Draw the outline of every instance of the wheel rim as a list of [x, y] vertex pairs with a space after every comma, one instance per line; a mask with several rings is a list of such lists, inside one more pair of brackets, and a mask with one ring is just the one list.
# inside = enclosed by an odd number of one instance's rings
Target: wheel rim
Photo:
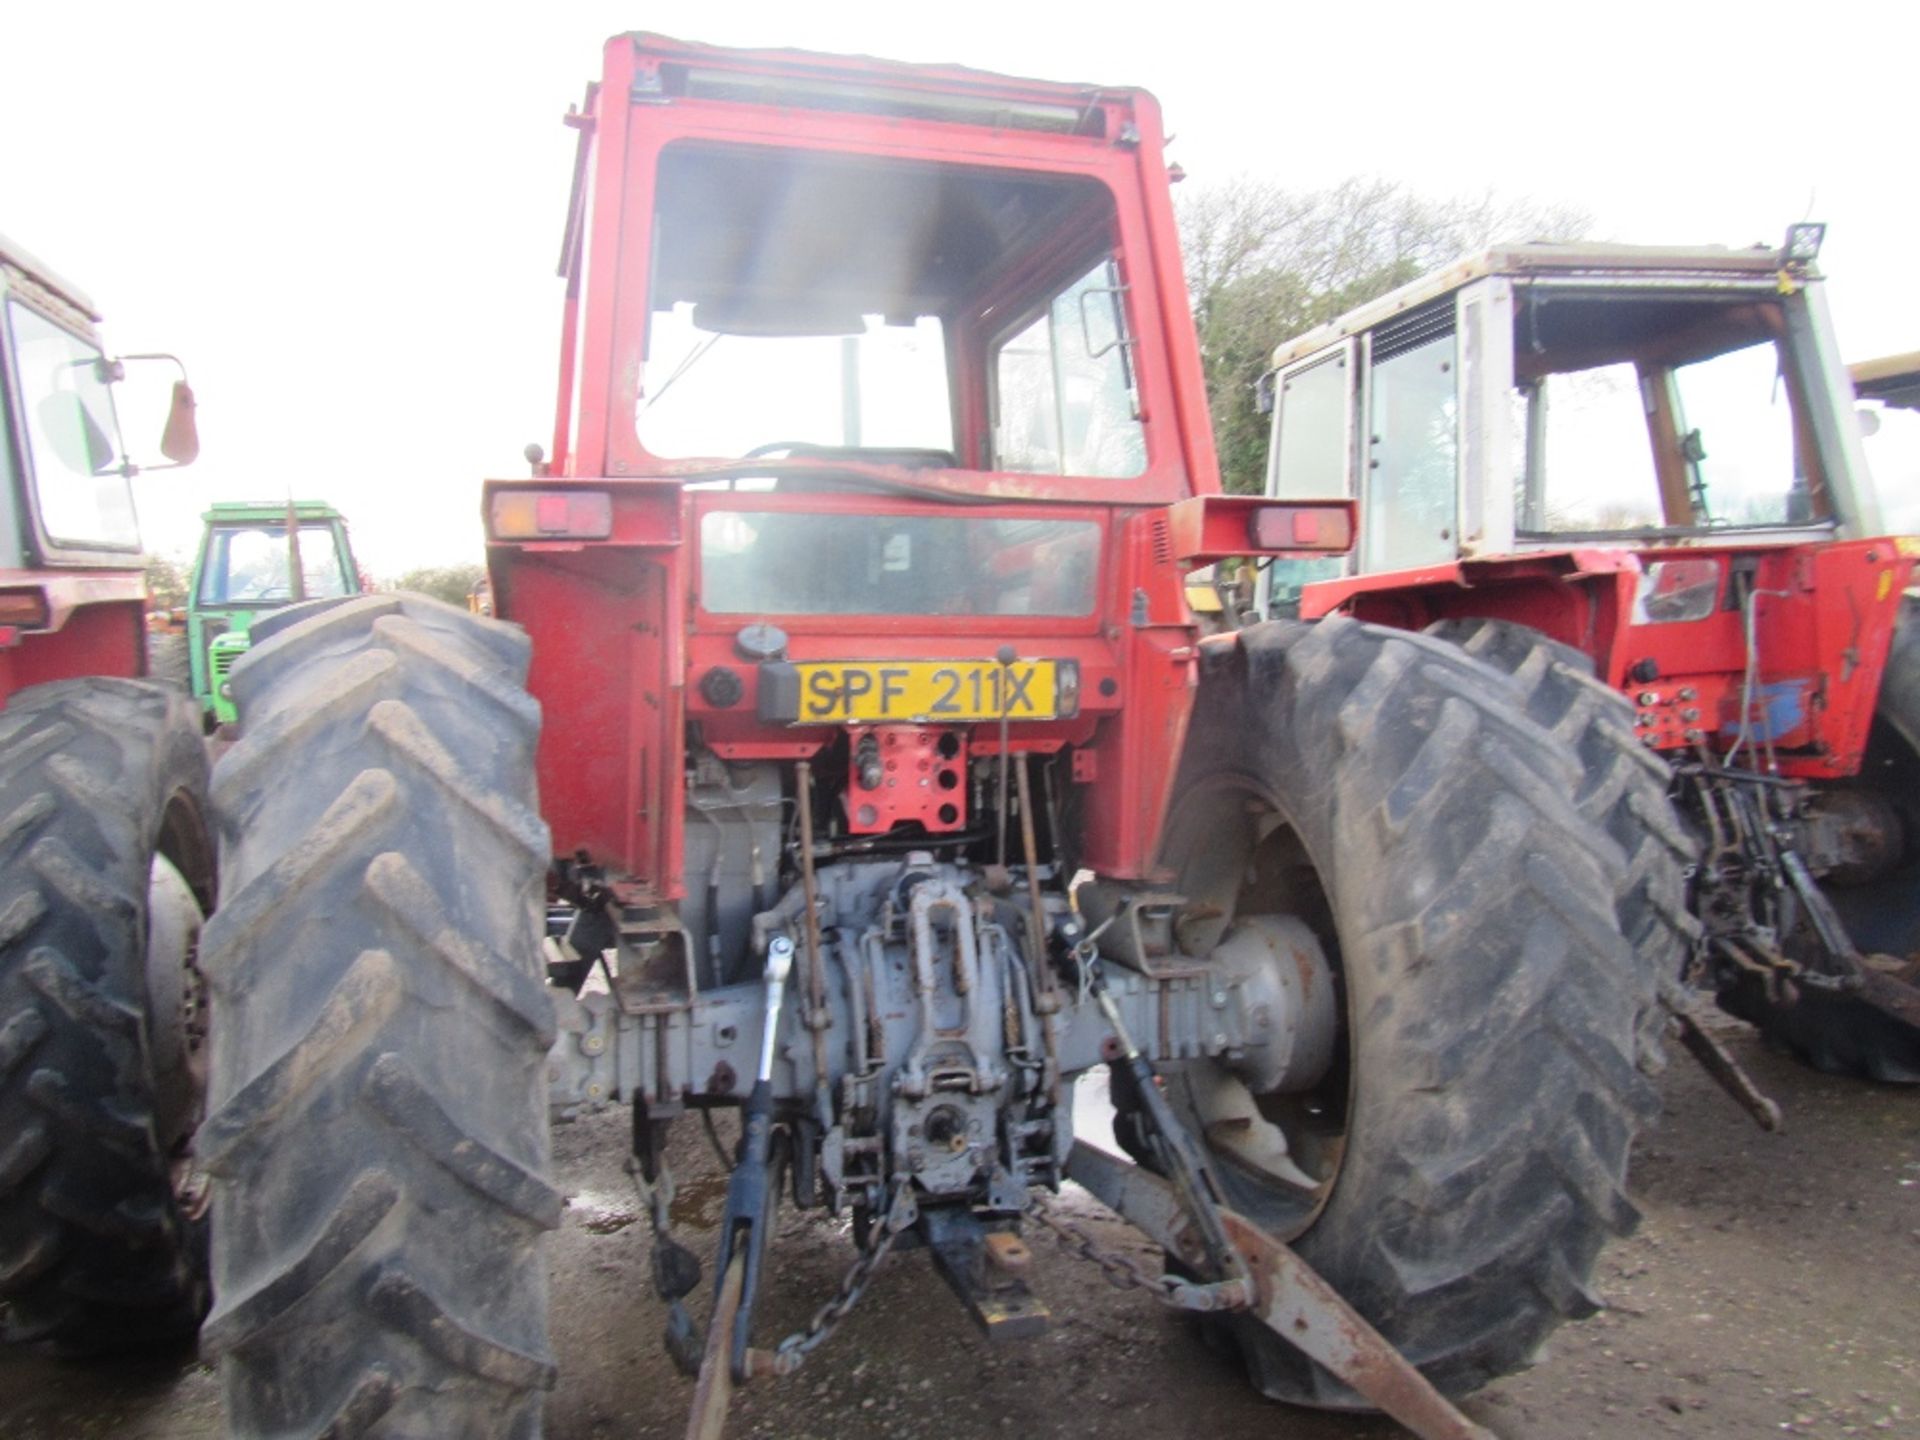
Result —
[[1284, 1242], [1304, 1234], [1325, 1207], [1339, 1175], [1352, 1108], [1348, 1003], [1327, 886], [1273, 792], [1248, 775], [1229, 773], [1207, 778], [1186, 790], [1168, 817], [1163, 855], [1177, 873], [1176, 887], [1187, 900], [1176, 931], [1185, 953], [1202, 956], [1243, 940], [1247, 927], [1291, 928], [1319, 951], [1333, 987], [1331, 1053], [1313, 1084], [1257, 1095], [1234, 1070], [1210, 1058], [1167, 1067], [1167, 1092], [1211, 1153], [1230, 1204]]
[[145, 972], [151, 1022], [148, 1040], [154, 1083], [156, 1122], [162, 1146], [172, 1151], [190, 1138], [202, 1115], [207, 1085], [207, 1044], [205, 984], [198, 963], [203, 916], [190, 886], [172, 862], [156, 851], [151, 862], [147, 902], [147, 934]]

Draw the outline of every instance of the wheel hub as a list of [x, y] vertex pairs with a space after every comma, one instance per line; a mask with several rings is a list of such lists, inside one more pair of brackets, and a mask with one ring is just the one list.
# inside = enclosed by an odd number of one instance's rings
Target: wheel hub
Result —
[[1238, 921], [1209, 958], [1221, 985], [1237, 995], [1239, 1007], [1248, 1017], [1251, 1042], [1221, 1062], [1255, 1094], [1298, 1093], [1319, 1085], [1332, 1063], [1339, 1030], [1339, 1010], [1331, 968], [1319, 940], [1304, 922], [1291, 915], [1256, 915]]
[[170, 861], [156, 852], [150, 869], [145, 974], [149, 1003], [149, 1055], [154, 1081], [157, 1126], [162, 1144], [170, 1150], [196, 1128], [206, 1093], [207, 1039], [205, 984], [197, 966], [203, 915], [189, 885]]

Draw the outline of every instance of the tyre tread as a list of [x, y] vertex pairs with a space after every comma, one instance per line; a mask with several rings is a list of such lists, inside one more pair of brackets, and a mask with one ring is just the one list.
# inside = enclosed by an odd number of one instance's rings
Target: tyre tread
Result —
[[1575, 796], [1580, 812], [1603, 831], [1625, 859], [1615, 881], [1615, 912], [1642, 974], [1642, 1003], [1638, 1025], [1638, 1062], [1651, 1073], [1665, 1065], [1663, 1041], [1680, 977], [1702, 929], [1686, 905], [1686, 877], [1698, 851], [1667, 794], [1673, 778], [1665, 764], [1637, 739], [1630, 702], [1596, 678], [1588, 655], [1520, 624], [1474, 617], [1438, 622], [1425, 633], [1457, 646], [1487, 666], [1510, 677], [1524, 714], [1554, 734], [1581, 763]]
[[[1265, 777], [1293, 803], [1309, 853], [1343, 855], [1383, 882], [1328, 880], [1350, 980], [1358, 1086], [1344, 1164], [1321, 1216], [1292, 1243], [1442, 1389], [1457, 1394], [1522, 1365], [1554, 1325], [1598, 1303], [1586, 1280], [1602, 1242], [1638, 1220], [1624, 1183], [1631, 1136], [1658, 1107], [1652, 1086], [1635, 1062], [1636, 1022], [1654, 996], [1606, 900], [1632, 871], [1632, 853], [1578, 808], [1582, 760], [1523, 704], [1514, 685], [1446, 640], [1332, 618], [1312, 624], [1277, 622], [1240, 632], [1239, 647], [1205, 652], [1187, 782], [1226, 762]], [[1238, 1328], [1256, 1384], [1275, 1397], [1343, 1409], [1362, 1403], [1351, 1391], [1261, 1330]]]
[[214, 1112], [202, 1131], [214, 1179], [216, 1310], [207, 1328], [235, 1428], [277, 1434], [443, 1433], [477, 1437], [532, 1434], [556, 1369], [546, 1350], [543, 1234], [558, 1223], [562, 1200], [546, 1179], [545, 1057], [554, 1019], [541, 982], [538, 947], [549, 842], [532, 793], [538, 705], [517, 699], [528, 651], [518, 632], [418, 596], [368, 596], [317, 611], [253, 649], [232, 673], [241, 738], [216, 769], [214, 789], [234, 893], [206, 935], [217, 1035], [224, 1010], [230, 1044], [215, 1049]]
[[0, 1012], [0, 1285], [7, 1339], [77, 1352], [141, 1349], [190, 1339], [207, 1302], [197, 1226], [174, 1202], [168, 1146], [159, 1134], [146, 1011], [146, 898], [151, 860], [169, 816], [205, 811], [206, 765], [196, 710], [187, 697], [148, 682], [99, 677], [34, 686], [15, 693], [0, 716]]

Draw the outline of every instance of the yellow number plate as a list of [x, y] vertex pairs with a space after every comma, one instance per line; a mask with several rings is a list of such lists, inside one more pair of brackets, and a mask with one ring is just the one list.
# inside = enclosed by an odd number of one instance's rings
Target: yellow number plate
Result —
[[1018, 661], [1004, 668], [994, 661], [934, 662], [800, 662], [797, 724], [910, 722], [931, 724], [1000, 719], [1003, 709], [1011, 720], [1056, 719], [1062, 712], [1063, 674], [1073, 674], [1072, 662]]

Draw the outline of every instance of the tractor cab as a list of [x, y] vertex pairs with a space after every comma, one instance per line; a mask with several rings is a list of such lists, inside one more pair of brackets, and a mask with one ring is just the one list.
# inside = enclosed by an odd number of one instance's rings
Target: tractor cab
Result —
[[[1274, 421], [1267, 490], [1276, 497], [1350, 495], [1360, 506], [1360, 543], [1350, 557], [1274, 564], [1265, 578], [1265, 608], [1310, 618], [1337, 610], [1414, 628], [1465, 616], [1498, 615], [1589, 654], [1604, 681], [1636, 690], [1644, 741], [1657, 750], [1739, 751], [1761, 743], [1787, 773], [1832, 779], [1855, 769], [1866, 741], [1885, 648], [1916, 546], [1888, 538], [1864, 455], [1852, 381], [1838, 354], [1816, 261], [1822, 226], [1794, 226], [1780, 250], [1528, 245], [1490, 252], [1437, 272], [1278, 348], [1267, 383]], [[1841, 616], [1859, 633], [1841, 638]]]
[[[169, 356], [109, 357], [101, 346], [94, 307], [84, 294], [25, 251], [0, 236], [0, 698], [26, 685], [86, 675], [139, 676], [145, 669], [145, 565], [130, 479], [137, 473], [167, 465], [136, 466], [123, 439], [115, 392], [129, 360], [174, 360]], [[176, 384], [159, 451], [173, 464], [187, 464], [197, 453], [191, 393], [183, 380]]]
[[[809, 761], [829, 834], [883, 847], [965, 844], [1000, 861], [1001, 754], [1027, 754], [1059, 801], [1085, 810], [1084, 862], [1116, 875], [1147, 879], [1172, 773], [1157, 756], [1182, 733], [1192, 685], [1192, 625], [1181, 578], [1215, 555], [1344, 549], [1350, 529], [1344, 501], [1297, 539], [1288, 514], [1220, 489], [1171, 212], [1157, 105], [1145, 92], [847, 58], [719, 49], [640, 34], [610, 43], [603, 77], [568, 120], [581, 136], [564, 242], [560, 403], [551, 447], [530, 480], [489, 482], [486, 505], [493, 600], [534, 638], [532, 687], [547, 709], [539, 778], [558, 853], [588, 852], [634, 904], [670, 906], [703, 986], [758, 972], [747, 922], [767, 897], [706, 882], [778, 847], [777, 799], [733, 805], [731, 788], [794, 797], [793, 763]], [[1252, 537], [1249, 515], [1266, 508], [1271, 536]]]
[[1358, 500], [1362, 539], [1351, 558], [1276, 564], [1266, 577], [1266, 607], [1312, 619], [1338, 613], [1449, 638], [1515, 672], [1556, 727], [1593, 716], [1592, 754], [1649, 751], [1701, 848], [1689, 870], [1692, 914], [1702, 928], [1687, 975], [1819, 1067], [1908, 1082], [1920, 1077], [1920, 904], [1920, 602], [1909, 595], [1920, 539], [1886, 530], [1917, 517], [1897, 491], [1887, 516], [1867, 470], [1862, 433], [1902, 428], [1914, 399], [1911, 356], [1866, 363], [1850, 377], [1833, 336], [1816, 262], [1823, 226], [1793, 225], [1780, 249], [1724, 250], [1534, 244], [1496, 251], [1447, 268], [1278, 348], [1269, 382], [1274, 424], [1267, 489], [1276, 498], [1337, 494]]
[[244, 503], [216, 502], [203, 518], [205, 529], [191, 583], [187, 618], [191, 687], [211, 724], [230, 722], [235, 713], [226, 680], [233, 666], [249, 647], [251, 626], [261, 615], [294, 603], [351, 596], [364, 590], [352, 555], [344, 516], [323, 501]]
[[1270, 605], [1294, 608], [1301, 584], [1333, 577], [1449, 566], [1483, 557], [1599, 546], [1775, 546], [1881, 534], [1880, 506], [1867, 475], [1846, 369], [1839, 360], [1815, 263], [1820, 226], [1796, 226], [1786, 248], [1739, 250], [1533, 244], [1490, 252], [1438, 272], [1279, 348], [1265, 387], [1275, 417], [1268, 486], [1275, 495], [1349, 494], [1361, 502], [1361, 544], [1350, 560], [1274, 567]]

